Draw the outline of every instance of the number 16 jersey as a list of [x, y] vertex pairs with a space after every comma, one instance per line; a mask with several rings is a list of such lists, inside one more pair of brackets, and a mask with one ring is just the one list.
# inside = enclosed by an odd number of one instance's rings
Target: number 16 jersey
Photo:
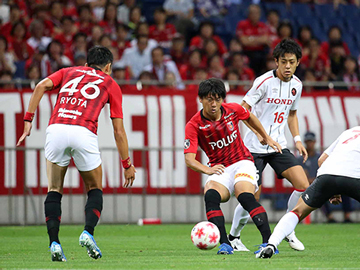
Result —
[[[276, 74], [276, 70], [272, 70], [258, 77], [251, 88], [247, 93], [243, 100], [252, 107], [251, 112], [259, 119], [265, 130], [272, 138], [280, 144], [282, 148], [286, 148], [285, 128], [290, 110], [297, 110], [302, 90], [302, 83], [296, 76], [292, 76], [289, 82], [285, 82], [279, 79]], [[251, 153], [259, 153], [263, 154], [276, 152], [276, 151], [267, 145], [262, 145], [255, 134], [251, 131], [245, 135], [244, 140], [245, 146], [249, 149]]]
[[48, 79], [52, 80], [55, 89], [60, 89], [55, 106], [50, 119], [49, 124], [58, 124], [79, 125], [85, 127], [97, 135], [98, 118], [102, 108], [106, 103], [110, 103], [110, 118], [123, 118], [122, 105], [122, 96], [121, 89], [111, 77], [100, 70], [89, 67], [78, 66], [78, 67], [64, 68], [47, 77]]

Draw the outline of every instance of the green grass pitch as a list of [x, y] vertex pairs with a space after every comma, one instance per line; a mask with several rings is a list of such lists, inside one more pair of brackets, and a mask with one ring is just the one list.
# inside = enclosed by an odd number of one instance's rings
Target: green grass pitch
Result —
[[[95, 237], [104, 257], [96, 261], [88, 257], [86, 250], [78, 245], [78, 238], [82, 230], [82, 226], [62, 225], [60, 232], [60, 240], [68, 261], [64, 263], [51, 261], [46, 230], [46, 226], [10, 227], [0, 227], [0, 268], [67, 269], [202, 269], [210, 270], [233, 269], [340, 269], [348, 268], [360, 269], [359, 243], [360, 235], [360, 224], [329, 224], [299, 225], [296, 230], [298, 238], [304, 243], [306, 249], [302, 252], [293, 251], [285, 241], [279, 246], [280, 254], [275, 256], [271, 260], [256, 259], [253, 253], [256, 249], [255, 245], [260, 243], [260, 236], [254, 224], [248, 224], [242, 232], [242, 242], [253, 252], [237, 252], [233, 255], [216, 255], [216, 249], [208, 251], [201, 251], [194, 247], [190, 239], [190, 234], [193, 224], [181, 225], [157, 225], [140, 227], [135, 225], [106, 225], [100, 224], [96, 229]], [[230, 229], [229, 223], [226, 229]]]

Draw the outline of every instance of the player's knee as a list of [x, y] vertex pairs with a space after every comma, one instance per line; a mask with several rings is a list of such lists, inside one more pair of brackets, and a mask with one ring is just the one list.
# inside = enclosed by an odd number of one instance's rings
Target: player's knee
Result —
[[214, 189], [211, 189], [207, 190], [204, 196], [205, 203], [207, 203], [220, 204], [221, 200], [221, 196], [219, 192]]

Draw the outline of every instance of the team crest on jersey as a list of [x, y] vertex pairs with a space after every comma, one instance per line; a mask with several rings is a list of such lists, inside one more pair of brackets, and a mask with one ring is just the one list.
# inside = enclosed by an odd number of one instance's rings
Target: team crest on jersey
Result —
[[190, 140], [189, 139], [185, 139], [184, 144], [184, 149], [188, 149], [190, 146]]
[[227, 122], [227, 125], [231, 132], [232, 130], [233, 132], [234, 126], [234, 125], [232, 121], [228, 121], [230, 122]]
[[295, 96], [297, 92], [295, 88], [294, 87], [291, 91], [292, 95]]

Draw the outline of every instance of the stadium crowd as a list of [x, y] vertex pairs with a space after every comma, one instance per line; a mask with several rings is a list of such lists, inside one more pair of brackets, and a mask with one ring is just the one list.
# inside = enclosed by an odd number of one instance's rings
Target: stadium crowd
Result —
[[[280, 3], [238, 0], [218, 0], [214, 1], [192, 0], [72, 0], [57, 1], [49, 0], [0, 0], [0, 80], [10, 80], [16, 78], [38, 80], [47, 76], [63, 67], [85, 64], [87, 50], [95, 45], [101, 45], [110, 49], [114, 56], [113, 77], [118, 80], [129, 80], [133, 79], [166, 81], [168, 87], [184, 89], [183, 80], [202, 80], [212, 77], [228, 80], [240, 80], [251, 81], [264, 72], [276, 67], [272, 55], [272, 50], [283, 38], [294, 38], [303, 48], [303, 56], [296, 75], [302, 80], [311, 82], [330, 81], [360, 82], [359, 64], [360, 34], [354, 25], [354, 31], [351, 35], [351, 47], [347, 42], [351, 28], [346, 24], [347, 10], [352, 10], [355, 17], [360, 14], [357, 1], [333, 6], [324, 1], [301, 3]], [[314, 31], [318, 28], [303, 14], [310, 11], [309, 18], [316, 16], [316, 8], [322, 5], [326, 7], [330, 6], [335, 15], [342, 14], [343, 20], [339, 23], [335, 20], [333, 25], [321, 20], [321, 31]], [[245, 91], [249, 88], [234, 85], [229, 87], [231, 91]], [[350, 86], [341, 90], [360, 91], [360, 87]], [[298, 7], [289, 7], [296, 4], [305, 9], [296, 11]], [[10, 83], [0, 88], [12, 87]], [[345, 12], [339, 12], [341, 6]]]

